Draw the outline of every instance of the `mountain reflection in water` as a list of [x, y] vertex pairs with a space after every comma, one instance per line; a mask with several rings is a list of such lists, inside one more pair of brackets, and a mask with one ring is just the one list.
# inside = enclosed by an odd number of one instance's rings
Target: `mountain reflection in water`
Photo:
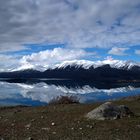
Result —
[[82, 104], [83, 103], [91, 103], [110, 100], [113, 100], [128, 96], [132, 96], [135, 95], [140, 94], [140, 83], [111, 83], [106, 83], [102, 82], [98, 83], [91, 81], [86, 82], [67, 80], [34, 80], [26, 81], [28, 80], [21, 81], [17, 81], [8, 79], [6, 80], [2, 80], [0, 83], [0, 104], [1, 106], [14, 105], [26, 105], [33, 106], [46, 105], [49, 101], [58, 96], [63, 96], [61, 95], [68, 96], [76, 96]]

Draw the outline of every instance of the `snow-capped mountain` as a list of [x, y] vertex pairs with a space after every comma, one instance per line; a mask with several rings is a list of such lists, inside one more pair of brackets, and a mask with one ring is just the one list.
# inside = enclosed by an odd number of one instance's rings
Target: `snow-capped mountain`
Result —
[[139, 63], [132, 61], [115, 60], [110, 60], [96, 61], [80, 60], [74, 60], [72, 61], [65, 61], [60, 64], [55, 65], [54, 68], [66, 68], [67, 66], [74, 67], [78, 68], [81, 67], [85, 69], [89, 69], [91, 67], [96, 68], [100, 67], [104, 65], [110, 65], [111, 68], [115, 68], [119, 69], [123, 68], [130, 69], [134, 66], [140, 66], [140, 63]]
[[17, 68], [12, 69], [8, 70], [12, 72], [17, 71], [21, 71], [30, 69], [39, 71], [43, 72], [44, 71], [49, 68], [48, 67], [46, 64], [46, 66], [38, 65], [25, 64], [27, 65], [22, 65]]
[[64, 69], [69, 66], [70, 67], [80, 68], [81, 67], [85, 69], [88, 69], [92, 67], [92, 68], [96, 68], [101, 67], [105, 65], [109, 65], [112, 68], [123, 69], [121, 68], [126, 69], [130, 69], [135, 66], [140, 66], [140, 63], [132, 61], [115, 60], [113, 59], [105, 59], [107, 60], [100, 61], [96, 61], [82, 60], [78, 60], [64, 61], [61, 63], [50, 66], [46, 65], [43, 66], [38, 64], [39, 65], [32, 65], [30, 64], [22, 65], [19, 67], [11, 70], [9, 70], [13, 72], [14, 71], [20, 71], [24, 70], [31, 69], [43, 72], [44, 71], [48, 69]]
[[[103, 80], [101, 81], [107, 80], [111, 80], [109, 81], [116, 80], [114, 81], [123, 80], [128, 80], [126, 81], [135, 80], [140, 80], [140, 64], [132, 61], [112, 60], [96, 61], [78, 60], [75, 60], [71, 61], [65, 61], [60, 64], [56, 64], [55, 66], [49, 67], [42, 67], [45, 69], [41, 71], [38, 71], [38, 69], [37, 70], [35, 65], [34, 67], [30, 67], [30, 69], [27, 69], [27, 67], [22, 67], [22, 69], [16, 69], [19, 71], [6, 72], [0, 73], [0, 78], [46, 78], [65, 79], [71, 79], [78, 80], [76, 79], [89, 80]], [[39, 65], [37, 66], [38, 67], [39, 67]]]

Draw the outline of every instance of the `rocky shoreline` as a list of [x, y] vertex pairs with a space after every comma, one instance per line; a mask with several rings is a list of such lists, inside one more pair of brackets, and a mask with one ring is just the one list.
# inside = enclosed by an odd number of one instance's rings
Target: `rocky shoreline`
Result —
[[37, 107], [28, 107], [24, 106], [8, 107], [0, 107], [0, 139], [3, 140], [104, 140], [140, 140], [140, 135], [139, 133], [140, 129], [140, 96], [136, 96], [134, 97], [129, 97], [122, 99], [118, 101], [113, 101], [113, 104], [118, 105], [124, 105], [128, 107], [135, 115], [131, 117], [125, 117], [114, 120], [99, 120], [87, 119], [85, 116], [87, 113], [100, 106], [103, 103], [87, 104], [72, 104], [52, 105]]

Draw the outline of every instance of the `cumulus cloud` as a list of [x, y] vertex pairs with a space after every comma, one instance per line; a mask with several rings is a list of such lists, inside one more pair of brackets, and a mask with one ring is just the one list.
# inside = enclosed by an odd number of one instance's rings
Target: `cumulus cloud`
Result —
[[108, 54], [121, 56], [126, 55], [128, 54], [124, 52], [130, 49], [129, 48], [125, 48], [117, 47], [113, 47], [108, 53]]
[[3, 71], [9, 71], [19, 66], [20, 65], [19, 60], [20, 58], [16, 56], [6, 55], [0, 54], [0, 72]]
[[[68, 47], [82, 48], [91, 47], [110, 48], [115, 45], [120, 47], [122, 44], [126, 44], [133, 45], [140, 44], [140, 29], [139, 31], [140, 19], [139, 9], [140, 1], [138, 0], [132, 0], [134, 1], [126, 0], [77, 0], [14, 0], [10, 1], [2, 0], [0, 2], [0, 22], [1, 20], [0, 29], [0, 44], [4, 44], [0, 46], [0, 51], [13, 51], [22, 50], [26, 48], [22, 44], [35, 43], [44, 43], [42, 42], [51, 43], [66, 43]], [[9, 46], [9, 48], [4, 46]]]
[[140, 50], [135, 50], [135, 54], [140, 55]]
[[93, 57], [98, 57], [96, 53], [97, 52], [87, 52], [81, 49], [73, 49], [57, 48], [52, 49], [54, 50], [39, 51], [41, 52], [30, 54], [32, 55], [27, 55], [22, 57], [19, 62], [19, 66], [18, 70], [22, 69], [33, 68], [40, 70], [43, 70], [51, 66], [53, 66], [58, 63], [62, 63], [61, 62], [66, 60], [81, 59], [88, 56]]
[[[134, 1], [126, 0], [60, 0], [0, 0], [0, 54], [0, 66], [2, 70], [13, 68], [18, 66], [31, 68], [35, 65], [45, 66], [51, 65], [64, 60], [79, 59], [90, 56], [97, 57], [95, 53], [89, 53], [83, 50], [86, 48], [103, 48], [110, 49], [109, 54], [118, 55], [126, 55], [126, 51], [131, 47], [136, 45], [140, 45], [140, 26], [140, 16], [139, 12], [140, 0], [132, 0]], [[27, 44], [65, 44], [65, 48], [56, 48], [53, 50], [48, 50], [40, 52], [27, 55], [20, 59], [14, 56], [4, 55], [6, 52], [10, 52], [23, 50], [30, 49], [24, 45]], [[135, 54], [139, 54], [139, 50], [136, 50]]]
[[100, 56], [95, 52], [88, 52], [82, 49], [75, 49], [61, 48], [57, 47], [59, 48], [53, 48], [55, 49], [42, 51], [35, 53], [30, 54], [32, 55], [23, 55], [25, 56], [19, 55], [6, 55], [0, 54], [0, 72], [7, 71], [11, 71], [27, 69], [34, 69], [43, 71], [48, 68], [51, 67], [52, 67], [56, 64], [61, 63], [62, 61], [78, 59], [83, 59], [88, 57], [93, 58], [97, 58]]

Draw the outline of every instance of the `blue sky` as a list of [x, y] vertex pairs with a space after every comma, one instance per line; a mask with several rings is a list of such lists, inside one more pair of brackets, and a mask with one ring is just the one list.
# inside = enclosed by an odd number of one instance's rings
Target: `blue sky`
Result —
[[109, 56], [110, 56], [114, 59], [127, 60], [140, 61], [140, 0], [132, 0], [134, 1], [126, 0], [65, 0], [15, 0], [13, 1], [0, 1], [0, 61], [0, 70], [6, 70], [13, 69], [17, 67], [23, 67], [30, 68], [34, 66], [46, 67], [63, 61], [76, 59], [99, 60], [103, 60]]
[[[121, 53], [115, 54], [109, 54], [110, 49], [106, 48], [84, 48], [83, 50], [87, 52], [92, 53], [96, 52], [96, 57], [93, 53], [93, 56], [89, 55], [91, 56], [85, 56], [81, 59], [85, 59], [93, 61], [96, 60], [103, 60], [109, 56], [111, 56], [113, 59], [126, 60], [140, 61], [140, 55], [135, 52], [139, 47], [140, 49], [140, 45], [133, 46], [129, 46], [129, 45], [125, 47], [129, 48], [129, 49], [125, 51], [121, 51], [125, 54], [121, 55], [119, 54]], [[52, 51], [52, 50], [56, 48], [60, 48], [64, 49], [67, 48], [67, 44], [25, 44], [26, 47], [28, 47], [24, 50], [12, 52], [6, 52], [2, 54], [17, 55], [21, 56], [30, 55], [34, 53], [42, 52], [48, 50]]]

